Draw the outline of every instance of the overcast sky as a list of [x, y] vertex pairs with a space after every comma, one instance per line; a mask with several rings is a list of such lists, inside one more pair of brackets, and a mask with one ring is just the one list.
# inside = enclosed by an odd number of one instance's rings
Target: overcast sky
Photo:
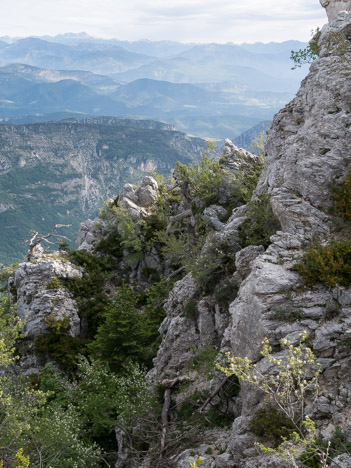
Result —
[[326, 15], [318, 0], [10, 0], [0, 0], [2, 4], [0, 19], [0, 36], [53, 35], [68, 32], [86, 32], [94, 36], [127, 40], [149, 39], [154, 40], [174, 40], [184, 42], [257, 42], [282, 41], [290, 39], [306, 40], [310, 39], [310, 30], [326, 23]]

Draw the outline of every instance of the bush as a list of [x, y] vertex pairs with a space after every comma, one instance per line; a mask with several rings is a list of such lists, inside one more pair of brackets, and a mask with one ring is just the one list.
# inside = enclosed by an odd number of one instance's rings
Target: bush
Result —
[[335, 199], [335, 208], [337, 215], [341, 217], [350, 221], [351, 219], [351, 171], [349, 171], [344, 182], [340, 184], [332, 186], [332, 193]]
[[188, 301], [184, 308], [184, 314], [186, 317], [195, 321], [197, 320], [199, 315], [199, 311], [197, 307], [197, 302], [194, 300], [192, 299]]
[[303, 452], [299, 459], [303, 464], [304, 467], [315, 468], [320, 468], [321, 464], [320, 458], [319, 454], [329, 451], [331, 460], [332, 459], [344, 453], [351, 454], [351, 443], [348, 439], [346, 434], [341, 431], [340, 427], [336, 427], [335, 431], [330, 441], [329, 450], [328, 447], [328, 442], [320, 439], [316, 440], [315, 446], [309, 448]]
[[120, 233], [116, 230], [112, 232], [105, 238], [100, 241], [95, 247], [95, 251], [110, 255], [117, 258], [121, 258], [123, 255], [122, 239]]
[[112, 369], [116, 371], [123, 370], [129, 361], [134, 361], [146, 366], [151, 366], [154, 355], [157, 350], [155, 343], [159, 337], [158, 329], [165, 315], [162, 305], [164, 300], [172, 286], [172, 282], [162, 279], [154, 285], [146, 295], [141, 295], [131, 289], [125, 284], [118, 290], [115, 298], [106, 303], [101, 317], [102, 322], [98, 329], [94, 340], [89, 346], [90, 351], [98, 357], [109, 363]]
[[255, 415], [250, 421], [249, 427], [251, 432], [258, 436], [263, 437], [272, 442], [276, 449], [282, 442], [283, 438], [289, 439], [292, 432], [295, 428], [291, 421], [280, 411], [271, 406], [267, 406], [257, 411]]
[[208, 237], [201, 253], [197, 257], [191, 270], [194, 278], [201, 288], [204, 294], [212, 294], [220, 281], [228, 275], [232, 275], [235, 271], [235, 255], [239, 248], [237, 240], [231, 234], [218, 236], [214, 235]]
[[320, 50], [318, 43], [321, 33], [320, 29], [318, 27], [315, 32], [312, 30], [313, 37], [305, 49], [301, 49], [297, 51], [291, 51], [291, 55], [290, 59], [294, 62], [294, 67], [291, 69], [295, 69], [300, 67], [303, 65], [311, 63], [318, 58]]
[[223, 305], [229, 305], [237, 296], [238, 291], [239, 287], [238, 283], [232, 278], [227, 278], [222, 281], [215, 287], [214, 294], [215, 298], [217, 302]]
[[244, 248], [250, 245], [261, 245], [267, 248], [270, 244], [270, 237], [281, 228], [280, 224], [277, 218], [275, 217], [271, 207], [269, 194], [260, 195], [259, 199], [253, 201], [248, 204], [247, 218], [240, 227], [239, 234]]
[[204, 375], [209, 379], [213, 377], [213, 374], [215, 365], [215, 361], [218, 355], [218, 351], [211, 346], [207, 345], [203, 347], [196, 350], [196, 354], [189, 363], [189, 367]]
[[46, 286], [47, 289], [59, 289], [61, 288], [61, 284], [59, 279], [56, 276], [55, 278], [48, 282]]
[[195, 162], [188, 166], [177, 161], [176, 168], [176, 177], [183, 181], [188, 181], [190, 193], [194, 200], [196, 198], [208, 206], [216, 200], [223, 175], [223, 171], [220, 166], [219, 162], [207, 156], [208, 152], [205, 152], [202, 159], [199, 163]]
[[351, 282], [351, 242], [347, 241], [341, 242], [333, 242], [329, 245], [325, 246], [316, 243], [312, 244], [308, 250], [304, 255], [302, 261], [296, 265], [297, 271], [302, 275], [307, 285], [311, 286], [319, 282], [333, 288], [337, 283], [347, 287]]

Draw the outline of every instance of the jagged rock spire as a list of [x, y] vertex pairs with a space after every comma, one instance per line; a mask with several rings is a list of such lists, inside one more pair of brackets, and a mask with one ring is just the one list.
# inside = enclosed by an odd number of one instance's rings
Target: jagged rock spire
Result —
[[321, 5], [326, 9], [329, 21], [332, 21], [340, 11], [350, 11], [351, 9], [351, 0], [320, 0]]

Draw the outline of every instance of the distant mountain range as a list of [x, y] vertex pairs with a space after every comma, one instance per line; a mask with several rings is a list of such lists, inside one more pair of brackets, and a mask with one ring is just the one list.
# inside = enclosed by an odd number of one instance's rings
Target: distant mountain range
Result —
[[243, 148], [249, 151], [253, 151], [252, 145], [255, 139], [261, 135], [263, 131], [264, 137], [266, 137], [267, 132], [271, 125], [271, 121], [262, 121], [242, 134], [238, 137], [234, 138], [233, 141], [239, 148]]
[[0, 116], [1, 122], [31, 122], [59, 117], [108, 115], [122, 117], [149, 118], [177, 125], [180, 130], [195, 135], [223, 139], [229, 135], [235, 137], [262, 121], [271, 119], [274, 113], [292, 98], [307, 69], [291, 72], [290, 52], [306, 45], [297, 41], [265, 44], [184, 44], [167, 41], [126, 41], [97, 39], [83, 34], [66, 34], [54, 37], [12, 39], [5, 36], [0, 42]]

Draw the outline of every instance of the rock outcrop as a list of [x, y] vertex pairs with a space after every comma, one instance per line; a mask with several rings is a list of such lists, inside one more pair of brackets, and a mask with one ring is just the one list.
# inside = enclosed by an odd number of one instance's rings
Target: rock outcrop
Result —
[[[351, 360], [343, 345], [350, 341], [351, 307], [351, 288], [337, 286], [331, 289], [321, 285], [307, 288], [294, 267], [301, 257], [306, 246], [315, 238], [325, 241], [333, 239], [333, 226], [330, 214], [333, 204], [331, 185], [342, 181], [351, 166], [351, 83], [349, 78], [351, 71], [350, 44], [351, 19], [350, 2], [323, 2], [331, 22], [323, 28], [319, 42], [321, 56], [312, 66], [295, 99], [276, 115], [267, 136], [265, 166], [253, 199], [269, 193], [273, 211], [282, 227], [271, 239], [271, 245], [264, 251], [263, 247], [248, 247], [236, 253], [236, 265], [240, 286], [237, 297], [229, 307], [229, 325], [222, 334], [221, 350], [259, 362], [263, 338], [267, 336], [274, 347], [282, 337], [296, 343], [300, 333], [305, 330], [322, 367], [321, 388], [316, 404], [308, 409], [321, 435], [327, 439], [338, 425], [348, 435], [351, 431]], [[259, 439], [250, 432], [249, 422], [262, 402], [261, 395], [250, 386], [243, 383], [241, 391], [241, 409], [234, 421], [225, 457], [206, 457], [203, 468], [226, 467], [288, 467], [290, 463], [270, 455], [260, 455], [253, 443]], [[163, 335], [163, 341], [155, 362], [154, 379], [166, 372], [168, 362], [164, 358], [180, 351], [182, 344], [201, 339], [199, 328], [195, 332], [180, 326], [176, 303], [171, 297], [168, 315], [160, 330]], [[214, 209], [208, 210], [208, 219], [221, 234], [230, 229], [233, 239], [245, 216], [245, 206], [235, 211], [225, 226], [217, 225]], [[330, 32], [336, 32], [340, 41], [348, 47], [340, 57], [340, 48], [333, 46]], [[284, 319], [278, 315], [294, 317], [294, 311], [299, 311], [299, 320]], [[182, 283], [177, 284], [179, 298], [189, 280], [185, 280], [183, 290]], [[209, 329], [217, 331], [214, 314]], [[177, 329], [181, 330], [181, 345], [176, 336]], [[178, 358], [179, 363], [185, 354], [184, 350]], [[206, 447], [198, 452], [204, 454]], [[200, 311], [199, 322], [203, 319]]]
[[325, 8], [326, 8], [329, 21], [332, 21], [336, 17], [339, 12], [344, 11], [350, 11], [351, 9], [351, 1], [349, 0], [320, 0], [321, 5]]
[[[264, 405], [262, 394], [252, 385], [243, 383], [222, 400], [220, 394], [228, 381], [222, 374], [213, 372], [209, 381], [204, 375], [203, 364], [213, 363], [214, 352], [220, 360], [225, 352], [252, 359], [264, 373], [270, 370], [261, 353], [263, 338], [269, 338], [274, 356], [281, 358], [280, 340], [284, 338], [297, 345], [300, 333], [304, 332], [321, 368], [319, 395], [314, 402], [307, 400], [306, 412], [315, 422], [319, 437], [327, 442], [339, 428], [351, 442], [351, 286], [328, 287], [321, 283], [311, 286], [306, 285], [295, 267], [313, 239], [325, 244], [332, 240], [338, 230], [334, 222], [332, 185], [343, 181], [351, 166], [351, 67], [350, 47], [351, 15], [348, 2], [323, 2], [332, 21], [322, 29], [319, 41], [320, 57], [312, 66], [295, 99], [276, 115], [268, 135], [264, 168], [250, 202], [245, 205], [236, 193], [238, 179], [232, 177], [243, 171], [251, 174], [262, 168], [262, 159], [236, 147], [227, 139], [221, 161], [224, 173], [215, 202], [206, 203], [202, 200], [186, 200], [181, 187], [162, 187], [168, 194], [167, 216], [154, 217], [142, 235], [144, 244], [133, 263], [126, 264], [128, 239], [123, 239], [124, 250], [117, 252], [115, 259], [123, 279], [128, 278], [131, 287], [151, 284], [150, 272], [167, 276], [166, 282], [182, 271], [182, 278], [176, 282], [163, 305], [166, 316], [159, 329], [161, 343], [149, 375], [150, 383], [162, 389], [163, 382], [187, 383], [174, 394], [175, 408], [179, 408], [192, 392], [197, 396], [192, 408], [205, 416], [212, 404], [231, 418], [231, 428], [203, 429], [200, 442], [190, 450], [182, 445], [169, 461], [175, 468], [185, 468], [196, 459], [194, 453], [202, 456], [204, 468], [286, 468], [297, 466], [272, 454], [261, 454], [255, 444], [265, 440], [252, 432], [250, 421]], [[28, 336], [46, 333], [45, 317], [53, 312], [61, 319], [69, 318], [71, 336], [80, 329], [74, 301], [60, 286], [60, 279], [80, 275], [80, 271], [58, 259], [47, 260], [38, 253], [37, 263], [26, 262], [19, 267], [13, 283], [17, 292], [19, 314], [27, 319]], [[146, 177], [138, 189], [129, 184], [124, 186], [117, 201], [113, 199], [109, 205], [112, 222], [107, 216], [83, 223], [79, 236], [79, 250], [93, 252], [97, 242], [118, 229], [118, 208], [127, 212], [131, 235], [138, 237], [149, 215], [161, 214], [153, 210], [163, 192], [152, 177]], [[152, 226], [168, 235], [173, 231], [197, 241], [196, 222], [211, 229], [201, 248], [190, 273], [166, 261], [160, 238], [153, 237]], [[274, 224], [274, 234], [269, 238], [250, 239], [247, 232], [256, 228], [252, 213], [254, 209], [264, 228], [271, 234], [269, 223]], [[339, 455], [329, 466], [350, 467], [349, 453]], [[167, 433], [170, 392], [168, 404], [163, 412], [163, 434]], [[49, 282], [60, 287], [54, 293], [61, 300], [56, 304], [48, 286]], [[141, 464], [129, 466], [153, 467], [147, 455]], [[209, 396], [199, 407], [198, 401], [204, 388]], [[175, 436], [179, 437], [178, 416], [175, 409]], [[201, 276], [206, 268], [210, 275], [222, 274], [211, 278]], [[174, 225], [189, 218], [195, 223]], [[198, 210], [196, 221], [193, 206]], [[200, 371], [195, 369], [200, 361]]]
[[50, 254], [43, 253], [30, 261], [20, 264], [15, 273], [14, 277], [10, 279], [9, 286], [12, 295], [12, 299], [17, 305], [17, 313], [24, 323], [23, 331], [27, 346], [26, 352], [22, 354], [20, 365], [27, 375], [39, 373], [41, 368], [33, 348], [35, 339], [50, 332], [49, 327], [52, 322], [65, 322], [66, 333], [73, 338], [80, 335], [81, 327], [77, 304], [72, 295], [65, 286], [64, 281], [82, 277], [82, 271], [70, 263], [65, 256], [57, 252]]

